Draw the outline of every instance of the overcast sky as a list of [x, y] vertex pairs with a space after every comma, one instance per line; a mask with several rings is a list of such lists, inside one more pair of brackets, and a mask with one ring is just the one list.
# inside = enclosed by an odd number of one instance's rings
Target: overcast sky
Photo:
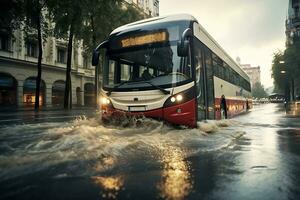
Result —
[[185, 13], [192, 14], [198, 21], [227, 52], [235, 60], [239, 55], [242, 64], [249, 64], [261, 67], [261, 78], [262, 84], [266, 87], [273, 86], [273, 81], [271, 78], [271, 74], [272, 54], [278, 50], [284, 50], [285, 46], [285, 21], [287, 14], [288, 0], [160, 0], [160, 15], [166, 15], [180, 13]]

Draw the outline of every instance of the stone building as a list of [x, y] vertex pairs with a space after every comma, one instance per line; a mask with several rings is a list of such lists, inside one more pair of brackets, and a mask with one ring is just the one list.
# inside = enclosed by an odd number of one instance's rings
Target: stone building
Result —
[[146, 15], [150, 17], [154, 17], [159, 16], [159, 0], [125, 0], [130, 4], [131, 4], [136, 7], [142, 10], [142, 12], [146, 14]]
[[286, 21], [286, 38], [287, 44], [291, 44], [295, 38], [299, 38], [300, 36], [300, 9], [299, 11], [300, 5], [300, 0], [289, 0], [288, 15], [288, 17]]
[[[23, 33], [22, 31], [14, 31], [14, 38], [4, 33], [0, 33], [0, 106], [18, 106], [20, 107], [34, 104], [35, 96], [35, 89], [37, 70], [38, 45], [36, 40], [24, 40]], [[67, 51], [67, 42], [63, 40], [52, 37], [49, 37], [44, 44], [43, 48], [42, 69], [42, 77], [40, 103], [47, 106], [62, 104], [63, 100], [65, 83], [65, 75]], [[92, 105], [93, 100], [94, 78], [94, 68], [88, 63], [88, 59], [83, 56], [82, 47], [80, 43], [73, 47], [71, 79], [72, 77], [72, 103], [78, 105]]]
[[[300, 0], [289, 0], [288, 15], [288, 17], [286, 21], [286, 46], [293, 44], [295, 41], [299, 41], [300, 39]], [[297, 77], [294, 81], [294, 86], [290, 86], [290, 92], [294, 91], [294, 94], [291, 94], [292, 98], [294, 96], [296, 96], [297, 99], [300, 99], [300, 79], [298, 78], [297, 80]]]
[[242, 68], [248, 75], [250, 77], [251, 85], [252, 86], [256, 83], [260, 83], [261, 81], [260, 77], [261, 75], [260, 66], [258, 66], [254, 67], [249, 64], [242, 64], [241, 66]]

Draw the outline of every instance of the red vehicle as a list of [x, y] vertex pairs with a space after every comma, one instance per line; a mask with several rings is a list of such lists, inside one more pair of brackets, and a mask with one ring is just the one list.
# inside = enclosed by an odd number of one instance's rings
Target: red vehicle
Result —
[[[195, 127], [198, 121], [206, 119], [222, 119], [222, 113], [227, 113], [229, 118], [251, 108], [251, 90], [249, 78], [246, 74], [228, 55], [191, 15], [175, 15], [165, 17], [158, 17], [140, 21], [119, 27], [112, 32], [106, 41], [102, 42], [94, 51], [93, 58], [93, 65], [98, 66], [100, 49], [104, 49], [106, 53], [105, 62], [103, 68], [103, 81], [100, 94], [102, 117], [108, 119], [122, 115], [142, 115], [167, 121], [173, 124]], [[226, 107], [220, 102], [223, 94], [225, 98]]]

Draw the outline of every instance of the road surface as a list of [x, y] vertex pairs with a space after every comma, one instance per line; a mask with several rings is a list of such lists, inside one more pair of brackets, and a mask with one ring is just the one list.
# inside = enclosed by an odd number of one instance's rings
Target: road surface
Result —
[[175, 128], [151, 119], [145, 119], [129, 121], [124, 120], [117, 124], [103, 125], [97, 113], [93, 112], [46, 112], [38, 115], [25, 113], [0, 114], [0, 199], [273, 199], [300, 199], [300, 118], [286, 115], [281, 104], [263, 104], [256, 107], [248, 113], [230, 120], [200, 122], [197, 129]]

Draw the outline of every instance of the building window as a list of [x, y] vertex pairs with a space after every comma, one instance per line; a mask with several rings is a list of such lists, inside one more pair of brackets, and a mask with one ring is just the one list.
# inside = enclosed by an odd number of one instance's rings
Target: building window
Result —
[[37, 57], [38, 53], [36, 52], [38, 52], [37, 43], [33, 42], [27, 42], [26, 47], [27, 45], [27, 56], [32, 57]]
[[0, 49], [3, 50], [9, 51], [10, 49], [10, 37], [9, 39], [8, 35], [0, 35]]
[[138, 0], [138, 6], [143, 9], [144, 9], [144, 0]]
[[157, 0], [155, 0], [153, 4], [154, 9], [153, 7], [154, 11], [154, 16], [158, 16], [159, 14], [159, 1]]
[[[26, 79], [23, 85], [23, 100], [24, 104], [30, 106], [30, 105], [34, 105], [35, 101], [36, 83], [36, 79], [35, 77], [31, 77]], [[45, 98], [45, 94], [46, 86], [44, 81], [42, 79], [41, 81], [40, 88], [39, 105], [44, 105]]]
[[83, 59], [83, 68], [87, 69], [89, 65], [89, 60], [87, 56], [84, 56]]
[[66, 63], [66, 49], [62, 48], [57, 48], [57, 62], [60, 63]]

